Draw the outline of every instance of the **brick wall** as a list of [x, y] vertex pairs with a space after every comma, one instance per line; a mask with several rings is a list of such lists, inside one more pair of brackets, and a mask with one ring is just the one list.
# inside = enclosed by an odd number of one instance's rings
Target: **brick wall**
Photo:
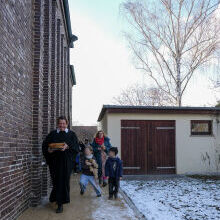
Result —
[[57, 51], [56, 58], [56, 90], [56, 118], [58, 118], [60, 116], [61, 112], [60, 106], [61, 94], [61, 76], [61, 54], [60, 56], [61, 50], [61, 43], [60, 26], [60, 19], [57, 19], [57, 24], [56, 35], [57, 39], [56, 42], [57, 46], [56, 51]]
[[[52, 2], [51, 22], [51, 120], [50, 118], [51, 129], [54, 129], [56, 126], [56, 100], [57, 92], [56, 85], [57, 87], [56, 66], [57, 68], [56, 64], [57, 46], [57, 37], [56, 32], [57, 34], [56, 24], [57, 26], [56, 19], [56, 1], [54, 0]], [[59, 104], [58, 105], [59, 107]]]
[[[61, 54], [60, 52], [61, 56], [61, 68], [60, 73], [61, 77], [60, 81], [61, 79], [61, 85], [65, 84], [64, 83], [64, 36], [65, 35], [61, 34]], [[60, 114], [63, 115], [64, 113], [64, 86], [61, 86], [60, 91], [60, 102], [61, 104], [60, 109]]]
[[[73, 83], [71, 73], [70, 66], [69, 64], [68, 66], [68, 87], [67, 85], [68, 89], [68, 102], [69, 116], [68, 114], [70, 125], [70, 129], [72, 126], [72, 113], [71, 115], [72, 111], [72, 91]], [[68, 51], [68, 63], [70, 64], [70, 54]]]
[[70, 112], [69, 116], [70, 126], [71, 129], [72, 125], [72, 113], [71, 115], [72, 111], [72, 85], [71, 78], [70, 73], [71, 75], [70, 70], [69, 68], [69, 107], [70, 111], [68, 112]]
[[65, 57], [66, 61], [65, 66], [65, 84], [64, 82], [65, 86], [65, 97], [64, 95], [65, 99], [65, 114], [67, 117], [68, 119], [69, 117], [69, 93], [68, 89], [69, 91], [69, 76], [70, 78], [69, 73], [69, 58], [68, 54], [69, 52], [68, 48], [65, 48]]
[[43, 54], [43, 43], [44, 39], [43, 32], [44, 27], [43, 25], [44, 19], [43, 15], [44, 15], [44, 0], [34, 0], [33, 3], [33, 33], [32, 40], [33, 44], [32, 48], [33, 64], [33, 119], [33, 131], [32, 144], [33, 142], [32, 151], [32, 168], [31, 185], [32, 189], [31, 194], [31, 202], [33, 206], [38, 204], [38, 202], [41, 198], [41, 183], [42, 175], [41, 177], [42, 169], [41, 165], [42, 163], [42, 159], [41, 154], [42, 156], [40, 145], [42, 144], [43, 134], [43, 58], [42, 60]]
[[[43, 62], [43, 139], [45, 138], [48, 133], [52, 130], [50, 122], [51, 122], [51, 112], [52, 108], [51, 103], [51, 75], [52, 77], [51, 68], [51, 55], [52, 41], [51, 43], [52, 36], [51, 32], [52, 20], [52, 1], [50, 0], [44, 0], [44, 18], [43, 27], [44, 27], [43, 31], [44, 35], [43, 42], [43, 58], [42, 56]], [[46, 196], [47, 194], [49, 185], [48, 184], [49, 175], [48, 168], [45, 162], [44, 161], [42, 168], [42, 196]]]
[[0, 31], [1, 35], [0, 40], [0, 147], [0, 219], [5, 220], [12, 220], [17, 218], [24, 210], [30, 206], [36, 206], [41, 202], [42, 198], [48, 195], [50, 186], [50, 179], [48, 169], [43, 159], [41, 146], [44, 137], [52, 130], [56, 127], [56, 119], [59, 115], [64, 114], [70, 118], [70, 105], [71, 101], [67, 97], [71, 97], [69, 83], [69, 54], [67, 29], [64, 20], [63, 0], [8, 0], [3, 3], [3, 7], [0, 7], [0, 14], [1, 20]]
[[66, 104], [67, 106], [66, 99], [66, 90], [67, 86], [66, 81], [67, 77], [68, 77], [66, 72], [67, 62], [67, 50], [65, 46], [64, 49], [63, 53], [64, 61], [64, 68], [63, 72], [64, 70], [63, 79], [63, 85], [64, 83], [63, 92], [63, 101], [64, 107], [63, 112], [64, 112], [63, 114], [67, 116], [66, 109]]
[[0, 8], [0, 14], [1, 20], [0, 31], [1, 35], [0, 40], [0, 97], [0, 219], [5, 220], [15, 219], [25, 208], [29, 206], [31, 191], [31, 174], [32, 120], [32, 85], [33, 81], [32, 72], [32, 43], [31, 39], [32, 25], [32, 5], [30, 0], [4, 1], [4, 6]]

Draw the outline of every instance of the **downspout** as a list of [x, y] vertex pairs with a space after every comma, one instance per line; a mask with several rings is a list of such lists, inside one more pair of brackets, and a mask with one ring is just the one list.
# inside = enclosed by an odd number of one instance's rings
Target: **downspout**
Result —
[[68, 68], [68, 109], [69, 107], [68, 111], [69, 127], [70, 125], [70, 118], [71, 120], [70, 113], [71, 115], [70, 108], [70, 90], [70, 50], [69, 48], [73, 48], [74, 46], [74, 44], [73, 43], [78, 40], [78, 37], [72, 34], [71, 23], [70, 19], [69, 6], [68, 0], [63, 0], [64, 10], [65, 14], [65, 18], [67, 27], [68, 36], [68, 53], [67, 51], [68, 57], [68, 61], [67, 59], [68, 65], [67, 64]]
[[78, 37], [72, 34], [71, 24], [70, 19], [69, 7], [68, 0], [63, 0], [64, 9], [66, 21], [68, 34], [69, 42], [69, 48], [73, 48], [74, 47], [73, 42], [77, 41], [78, 39]]

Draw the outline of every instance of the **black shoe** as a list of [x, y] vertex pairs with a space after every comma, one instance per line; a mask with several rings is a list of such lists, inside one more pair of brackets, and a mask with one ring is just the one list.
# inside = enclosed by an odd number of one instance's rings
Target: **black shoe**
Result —
[[98, 194], [97, 197], [101, 197], [101, 194]]
[[62, 213], [63, 211], [63, 205], [58, 205], [58, 208], [56, 209], [56, 213]]
[[107, 186], [107, 182], [104, 181], [102, 186], [104, 187]]
[[81, 188], [80, 193], [80, 195], [83, 195], [84, 193], [84, 189]]
[[112, 200], [113, 199], [113, 195], [109, 195], [109, 198], [107, 199]]
[[118, 199], [118, 193], [115, 193], [114, 196], [115, 199]]

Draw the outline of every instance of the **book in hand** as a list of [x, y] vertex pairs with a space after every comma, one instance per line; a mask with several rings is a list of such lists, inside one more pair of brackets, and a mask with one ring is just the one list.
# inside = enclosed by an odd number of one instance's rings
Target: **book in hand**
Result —
[[57, 150], [62, 150], [65, 144], [66, 143], [50, 143], [49, 146], [50, 149]]

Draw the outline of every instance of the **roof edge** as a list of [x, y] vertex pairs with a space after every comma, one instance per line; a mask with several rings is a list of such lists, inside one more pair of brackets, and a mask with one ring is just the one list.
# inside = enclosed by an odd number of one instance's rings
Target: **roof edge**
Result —
[[184, 114], [185, 113], [196, 113], [213, 114], [220, 114], [220, 107], [200, 107], [184, 106], [180, 107], [176, 106], [137, 106], [117, 105], [103, 105], [103, 106], [98, 118], [98, 122], [100, 122], [103, 118], [106, 112], [107, 111], [113, 113], [118, 113], [122, 112], [135, 113], [134, 111], [136, 110], [140, 111], [137, 113], [153, 113], [151, 112], [160, 113], [180, 113]]

